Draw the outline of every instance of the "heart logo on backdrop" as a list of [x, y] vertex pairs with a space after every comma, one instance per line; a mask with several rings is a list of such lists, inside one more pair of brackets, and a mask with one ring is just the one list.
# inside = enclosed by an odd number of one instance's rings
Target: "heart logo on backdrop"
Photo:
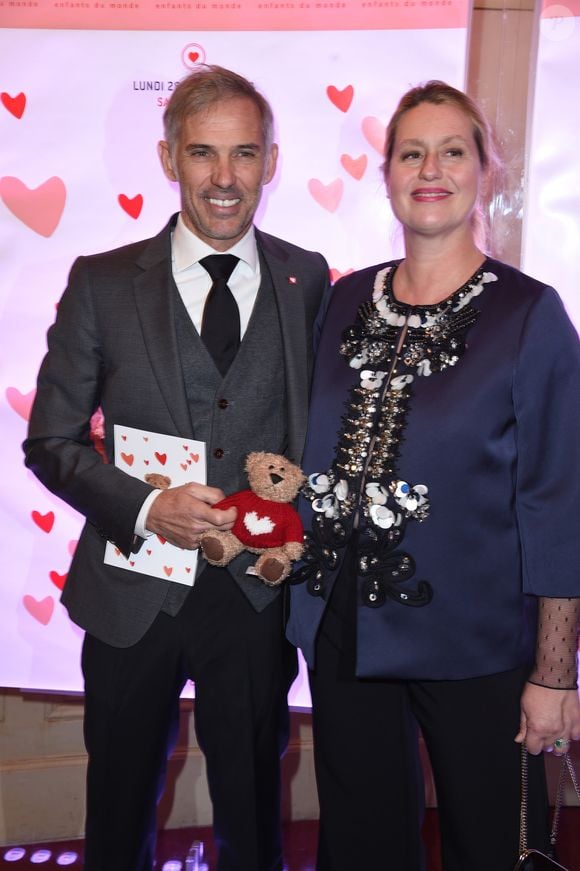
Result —
[[132, 198], [128, 198], [125, 194], [119, 194], [118, 201], [121, 207], [128, 215], [134, 219], [138, 218], [141, 212], [143, 205], [143, 195], [138, 194]]
[[50, 533], [53, 527], [55, 519], [55, 514], [51, 511], [43, 515], [34, 509], [31, 513], [32, 519], [37, 526], [46, 533]]
[[200, 56], [199, 52], [195, 51], [190, 51], [187, 56], [190, 62], [193, 64], [197, 63], [199, 60]]
[[343, 192], [343, 180], [337, 179], [327, 185], [325, 185], [317, 179], [312, 179], [308, 181], [308, 190], [315, 201], [327, 211], [334, 212], [338, 207], [342, 198]]
[[54, 609], [54, 601], [52, 597], [48, 596], [41, 600], [38, 600], [34, 597], [26, 594], [23, 598], [23, 604], [25, 608], [32, 617], [45, 626], [50, 622]]
[[134, 455], [132, 454], [127, 454], [123, 452], [121, 452], [121, 457], [126, 464], [130, 466], [132, 466], [134, 461]]
[[55, 571], [50, 571], [49, 576], [52, 582], [58, 589], [62, 591], [67, 578], [67, 573], [63, 574], [60, 574]]
[[386, 128], [375, 116], [368, 116], [363, 119], [362, 124], [362, 131], [369, 144], [383, 157], [384, 152], [386, 133]]
[[18, 119], [20, 119], [24, 112], [26, 104], [26, 98], [25, 94], [21, 92], [17, 96], [13, 97], [5, 92], [0, 93], [0, 100], [5, 107], [12, 115]]
[[272, 532], [275, 526], [274, 522], [267, 516], [261, 517], [254, 511], [245, 514], [243, 521], [244, 525], [252, 535], [257, 535], [266, 534]]
[[340, 110], [345, 113], [348, 111], [352, 102], [354, 95], [354, 89], [352, 85], [347, 86], [342, 90], [338, 90], [335, 86], [331, 85], [326, 88], [327, 95], [331, 102]]
[[354, 271], [352, 268], [349, 269], [344, 272], [340, 272], [338, 269], [331, 268], [330, 271], [331, 282], [334, 283], [340, 279], [340, 278], [350, 274]]
[[66, 201], [66, 189], [62, 180], [56, 176], [49, 179], [35, 189], [30, 189], [16, 177], [7, 176], [0, 179], [0, 196], [9, 210], [23, 223], [30, 229], [42, 236], [49, 237], [54, 233], [60, 221]]
[[351, 176], [357, 180], [360, 180], [363, 176], [366, 170], [368, 161], [366, 154], [362, 154], [359, 158], [353, 158], [347, 154], [342, 154], [340, 160], [343, 167]]
[[5, 392], [7, 402], [14, 411], [25, 420], [29, 421], [31, 407], [35, 397], [36, 390], [34, 389], [26, 394], [21, 393], [17, 388], [12, 387], [8, 387]]

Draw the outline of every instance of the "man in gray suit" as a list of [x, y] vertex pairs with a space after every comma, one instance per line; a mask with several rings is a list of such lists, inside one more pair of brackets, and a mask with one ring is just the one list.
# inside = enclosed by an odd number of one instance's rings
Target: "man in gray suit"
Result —
[[[181, 210], [155, 238], [75, 261], [49, 337], [25, 447], [26, 463], [47, 487], [87, 517], [62, 596], [71, 618], [86, 631], [81, 662], [85, 681], [85, 738], [89, 755], [85, 868], [89, 871], [149, 871], [154, 861], [155, 813], [178, 720], [180, 692], [188, 678], [196, 684], [195, 721], [199, 743], [206, 757], [220, 871], [280, 871], [282, 866], [279, 801], [279, 757], [288, 738], [286, 695], [294, 663], [283, 637], [283, 611], [280, 591], [245, 573], [252, 558], [242, 554], [225, 569], [208, 566], [201, 560], [193, 588], [103, 564], [107, 539], [128, 557], [153, 533], [184, 549], [197, 549], [202, 531], [231, 528], [236, 513], [211, 508], [221, 497], [246, 486], [244, 456], [253, 449], [282, 453], [299, 463], [303, 447], [311, 363], [311, 329], [329, 275], [325, 259], [254, 229], [253, 220], [262, 189], [276, 171], [277, 146], [272, 141], [272, 113], [266, 101], [245, 78], [218, 67], [202, 67], [180, 83], [168, 105], [159, 152], [165, 175], [180, 186]], [[187, 484], [160, 491], [114, 466], [113, 424], [207, 442], [207, 485]], [[106, 464], [91, 445], [90, 418], [100, 405], [105, 421]]]

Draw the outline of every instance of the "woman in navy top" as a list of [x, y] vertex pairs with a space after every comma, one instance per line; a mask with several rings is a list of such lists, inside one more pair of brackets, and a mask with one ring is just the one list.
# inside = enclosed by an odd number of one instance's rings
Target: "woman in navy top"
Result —
[[441, 82], [430, 82], [405, 94], [387, 129], [384, 173], [392, 209], [404, 228], [405, 258], [364, 269], [338, 281], [329, 300], [319, 342], [304, 468], [308, 478], [300, 508], [307, 533], [305, 557], [293, 576], [289, 639], [302, 648], [310, 669], [316, 766], [320, 803], [319, 871], [417, 871], [424, 866], [419, 836], [422, 806], [415, 724], [420, 726], [429, 753], [437, 790], [444, 871], [490, 871], [511, 871], [518, 855], [521, 742], [530, 750], [530, 842], [539, 849], [547, 849], [547, 801], [542, 751], [564, 752], [580, 735], [576, 656], [580, 601], [580, 468], [580, 353], [578, 336], [554, 290], [485, 255], [477, 240], [481, 205], [495, 166], [488, 122], [468, 96]]

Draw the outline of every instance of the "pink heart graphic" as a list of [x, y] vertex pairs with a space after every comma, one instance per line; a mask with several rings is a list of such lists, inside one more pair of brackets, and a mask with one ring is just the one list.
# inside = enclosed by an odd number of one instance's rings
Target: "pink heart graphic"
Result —
[[56, 229], [60, 221], [66, 201], [66, 188], [62, 180], [56, 176], [49, 179], [35, 189], [30, 189], [18, 178], [7, 176], [0, 179], [0, 195], [6, 206], [19, 220], [36, 233], [45, 237], [50, 237]]
[[163, 566], [164, 571], [167, 576], [170, 577], [173, 571], [173, 567], [165, 566]]
[[190, 452], [190, 456], [194, 463], [197, 463], [199, 460], [199, 453], [196, 453]]
[[52, 596], [48, 596], [41, 600], [38, 600], [34, 597], [30, 595], [24, 595], [23, 600], [23, 604], [25, 608], [32, 617], [45, 626], [50, 622], [54, 609], [54, 601]]
[[352, 85], [347, 86], [342, 90], [338, 90], [334, 85], [329, 85], [326, 92], [331, 102], [340, 110], [345, 113], [348, 111], [352, 102], [354, 94], [354, 89]]
[[121, 207], [128, 215], [134, 219], [138, 218], [141, 212], [143, 205], [143, 197], [140, 193], [130, 199], [124, 194], [120, 194], [118, 197], [118, 201]]
[[368, 116], [363, 119], [362, 126], [362, 132], [369, 143], [382, 157], [384, 153], [386, 130], [385, 126], [375, 116]]
[[328, 211], [333, 212], [338, 208], [343, 194], [343, 180], [337, 179], [327, 185], [325, 185], [317, 179], [312, 179], [308, 181], [308, 188], [311, 195], [316, 202]]
[[341, 272], [335, 268], [331, 268], [330, 271], [331, 283], [334, 283], [344, 276], [351, 274], [354, 270], [351, 268], [345, 271], [346, 272]]
[[18, 119], [20, 119], [24, 112], [26, 104], [26, 95], [22, 92], [14, 97], [3, 91], [0, 95], [0, 100], [5, 107], [12, 115]]
[[31, 514], [34, 523], [42, 530], [46, 533], [50, 533], [53, 527], [55, 519], [55, 514], [51, 511], [43, 515], [34, 509]]
[[29, 421], [31, 407], [35, 397], [36, 390], [34, 389], [26, 394], [21, 393], [17, 388], [12, 387], [8, 387], [5, 393], [7, 401], [11, 408], [25, 420]]
[[127, 454], [123, 452], [121, 452], [121, 457], [126, 464], [130, 466], [132, 466], [134, 461], [134, 455], [132, 454]]
[[360, 180], [363, 176], [367, 167], [367, 158], [366, 154], [363, 154], [357, 158], [353, 158], [347, 154], [343, 154], [340, 159], [342, 166], [351, 176], [357, 180]]

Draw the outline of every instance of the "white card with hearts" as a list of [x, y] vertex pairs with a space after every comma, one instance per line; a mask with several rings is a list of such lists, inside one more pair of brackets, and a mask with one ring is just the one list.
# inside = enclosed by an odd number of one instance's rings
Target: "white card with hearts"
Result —
[[[131, 476], [140, 478], [155, 487], [166, 489], [188, 483], [206, 483], [206, 454], [204, 442], [161, 434], [114, 424], [115, 465]], [[106, 564], [182, 584], [192, 587], [195, 577], [198, 551], [182, 549], [171, 544], [159, 535], [153, 535], [146, 539], [139, 551], [127, 559], [113, 543], [107, 542], [104, 559]]]

